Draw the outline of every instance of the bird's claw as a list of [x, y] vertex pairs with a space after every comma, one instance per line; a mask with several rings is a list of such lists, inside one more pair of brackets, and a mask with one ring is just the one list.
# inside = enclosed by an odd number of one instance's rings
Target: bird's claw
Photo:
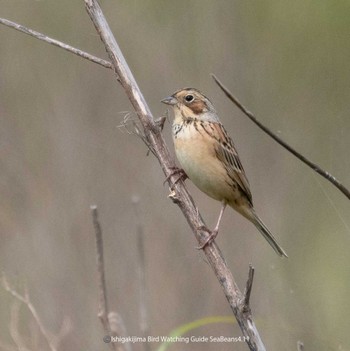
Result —
[[218, 230], [216, 229], [215, 229], [212, 231], [211, 231], [204, 226], [202, 226], [197, 229], [200, 230], [205, 231], [209, 233], [209, 237], [204, 241], [205, 242], [199, 245], [200, 246], [195, 247], [196, 249], [201, 250], [205, 248], [206, 246], [210, 244], [214, 241], [218, 234]]
[[172, 171], [166, 178], [163, 183], [163, 186], [173, 175], [178, 174], [178, 177], [172, 182], [171, 189], [172, 189], [177, 182], [182, 179], [182, 180], [186, 180], [188, 177], [184, 170], [180, 168], [176, 167], [172, 167]]

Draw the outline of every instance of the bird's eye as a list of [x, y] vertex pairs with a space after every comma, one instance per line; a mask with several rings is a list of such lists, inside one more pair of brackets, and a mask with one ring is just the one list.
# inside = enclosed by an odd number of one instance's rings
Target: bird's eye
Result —
[[194, 96], [190, 94], [189, 94], [185, 96], [185, 100], [188, 102], [192, 102], [194, 100]]

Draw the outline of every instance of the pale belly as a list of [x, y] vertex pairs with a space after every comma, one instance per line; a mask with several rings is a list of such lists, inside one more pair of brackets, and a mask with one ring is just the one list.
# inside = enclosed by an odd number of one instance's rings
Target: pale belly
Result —
[[[219, 201], [223, 201], [230, 202], [241, 195], [238, 192], [234, 190], [230, 184], [230, 180], [223, 165], [216, 157], [214, 148], [210, 141], [208, 142], [207, 136], [196, 133], [190, 133], [191, 130], [185, 130], [178, 133], [176, 138], [174, 138], [175, 149], [178, 160], [191, 181], [202, 191], [211, 197]], [[194, 139], [193, 135], [197, 135]]]

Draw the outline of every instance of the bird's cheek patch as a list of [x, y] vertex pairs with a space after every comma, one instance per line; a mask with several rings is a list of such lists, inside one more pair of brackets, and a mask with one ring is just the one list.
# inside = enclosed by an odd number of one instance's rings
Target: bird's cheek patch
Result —
[[204, 105], [203, 101], [193, 101], [195, 102], [191, 103], [190, 107], [194, 114], [198, 115], [203, 113], [207, 110], [205, 104]]

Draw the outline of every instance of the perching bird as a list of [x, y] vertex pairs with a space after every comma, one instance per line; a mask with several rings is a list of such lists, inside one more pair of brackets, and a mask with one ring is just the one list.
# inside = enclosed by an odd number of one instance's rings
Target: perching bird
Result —
[[287, 255], [254, 210], [249, 183], [233, 142], [218, 118], [217, 112], [209, 99], [196, 89], [190, 88], [183, 88], [161, 101], [173, 107], [175, 116], [172, 128], [176, 156], [189, 179], [202, 191], [212, 198], [221, 202], [222, 206], [217, 223], [209, 238], [202, 247], [217, 236], [221, 219], [227, 204], [253, 223], [276, 252], [281, 256], [287, 257]]

